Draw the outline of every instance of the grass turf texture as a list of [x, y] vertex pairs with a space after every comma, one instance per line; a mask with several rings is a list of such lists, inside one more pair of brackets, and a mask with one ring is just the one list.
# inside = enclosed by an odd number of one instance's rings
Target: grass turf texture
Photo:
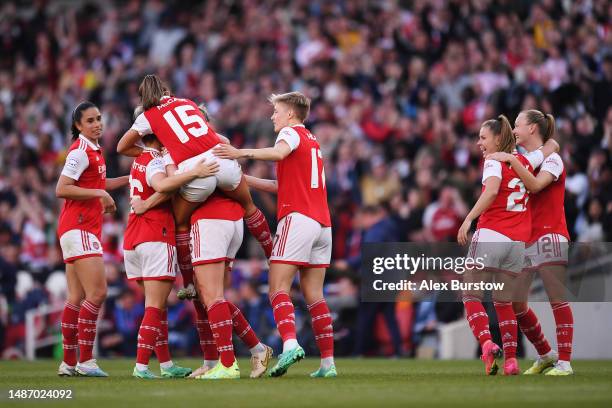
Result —
[[[249, 360], [240, 360], [242, 380], [208, 381], [185, 379], [141, 380], [130, 377], [134, 362], [130, 360], [100, 360], [100, 366], [109, 373], [110, 378], [59, 378], [56, 374], [58, 363], [50, 360], [33, 362], [11, 361], [0, 362], [0, 406], [76, 406], [109, 408], [147, 406], [168, 406], [173, 408], [194, 406], [221, 407], [321, 407], [338, 406], [387, 408], [397, 406], [510, 407], [541, 406], [560, 407], [581, 407], [612, 406], [612, 361], [577, 361], [572, 363], [576, 375], [568, 377], [523, 376], [506, 377], [502, 376], [485, 377], [482, 363], [478, 361], [446, 361], [359, 359], [337, 359], [339, 377], [334, 379], [310, 379], [307, 375], [318, 367], [318, 359], [311, 358], [294, 365], [284, 377], [253, 380], [248, 378], [250, 367]], [[8, 389], [73, 389], [73, 400], [38, 401], [8, 400]], [[201, 360], [176, 360], [180, 365], [196, 368]], [[150, 366], [157, 375], [160, 369], [154, 361]], [[521, 361], [522, 370], [527, 368], [531, 362]]]

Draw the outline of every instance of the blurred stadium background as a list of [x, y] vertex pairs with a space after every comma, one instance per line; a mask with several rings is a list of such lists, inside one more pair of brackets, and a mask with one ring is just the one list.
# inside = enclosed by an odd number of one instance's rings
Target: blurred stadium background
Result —
[[[503, 112], [512, 120], [521, 109], [538, 108], [557, 116], [557, 135], [568, 172], [565, 207], [572, 240], [583, 242], [612, 242], [612, 104], [612, 3], [605, 0], [308, 1], [157, 1], [37, 1], [2, 1], [0, 9], [0, 351], [4, 358], [21, 358], [37, 344], [50, 344], [37, 350], [37, 356], [57, 355], [59, 311], [65, 296], [63, 265], [55, 232], [61, 202], [53, 194], [69, 140], [70, 112], [79, 101], [89, 99], [100, 106], [105, 126], [103, 144], [109, 177], [127, 174], [131, 161], [114, 153], [117, 140], [131, 124], [131, 113], [138, 102], [137, 85], [145, 73], [155, 72], [170, 84], [174, 94], [206, 103], [216, 129], [238, 146], [269, 146], [274, 140], [268, 94], [299, 89], [314, 100], [308, 125], [318, 137], [324, 153], [334, 232], [333, 267], [329, 269], [325, 289], [334, 317], [337, 355], [444, 356], [443, 332], [454, 324], [464, 328], [462, 305], [423, 299], [384, 304], [360, 304], [357, 283], [362, 241], [452, 241], [467, 209], [479, 195], [481, 154], [473, 143], [481, 121]], [[124, 278], [121, 244], [128, 206], [128, 189], [115, 193], [119, 211], [105, 220], [103, 235], [109, 294], [99, 332], [99, 356], [133, 356], [137, 331], [143, 309], [139, 292]], [[266, 295], [267, 268], [255, 240], [246, 236], [227, 289], [227, 297], [240, 306], [262, 340], [277, 347], [279, 343]], [[192, 305], [177, 301], [174, 292], [170, 299], [170, 343], [175, 355], [199, 355]], [[611, 348], [595, 343], [593, 332], [576, 327], [575, 356], [584, 358]], [[610, 323], [608, 304], [587, 304], [576, 307], [576, 321], [583, 315]], [[300, 342], [316, 355], [303, 304], [296, 297]], [[275, 197], [253, 192], [254, 198], [274, 229]], [[243, 163], [245, 173], [273, 179], [273, 167], [264, 163]], [[444, 337], [469, 357], [477, 354], [474, 340]], [[550, 339], [554, 337], [547, 304], [537, 306]]]

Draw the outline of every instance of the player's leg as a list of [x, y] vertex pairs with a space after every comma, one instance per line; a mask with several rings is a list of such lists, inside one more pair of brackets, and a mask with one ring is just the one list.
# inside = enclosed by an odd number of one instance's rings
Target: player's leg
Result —
[[337, 373], [334, 361], [334, 334], [331, 315], [323, 294], [323, 287], [325, 275], [325, 268], [319, 267], [312, 268], [303, 268], [300, 272], [300, 285], [311, 317], [312, 327], [315, 337], [316, 342], [320, 352], [321, 360], [319, 369], [311, 374], [311, 377], [324, 377], [322, 378], [336, 377]]
[[85, 294], [85, 300], [82, 302], [78, 318], [78, 339], [80, 355], [76, 370], [81, 376], [106, 377], [109, 375], [101, 370], [93, 357], [93, 348], [97, 330], [97, 322], [100, 309], [106, 299], [107, 289], [105, 272], [103, 260], [101, 256], [96, 256], [77, 259], [74, 263], [74, 270], [83, 289]]
[[[502, 357], [502, 350], [492, 341], [489, 324], [489, 318], [483, 305], [482, 300], [484, 295], [482, 291], [474, 290], [467, 290], [462, 293], [462, 299], [468, 324], [474, 336], [480, 345], [482, 353], [481, 358], [485, 365], [485, 371], [486, 375], [495, 375], [499, 368], [497, 360]], [[467, 283], [483, 282], [491, 282], [491, 272], [471, 269], [466, 271], [463, 277], [463, 281]]]
[[[202, 299], [201, 293], [193, 302], [196, 313], [196, 327], [198, 334], [200, 347], [203, 355], [203, 365], [195, 370], [189, 377], [194, 378], [204, 374], [218, 363], [219, 356], [216, 343], [209, 323], [207, 311]], [[196, 288], [199, 287], [197, 279], [197, 274], [194, 277]]]
[[516, 350], [518, 346], [518, 328], [516, 316], [513, 309], [512, 298], [515, 292], [516, 275], [511, 272], [496, 272], [495, 277], [495, 282], [503, 284], [504, 291], [494, 291], [493, 296], [494, 306], [496, 311], [504, 355], [504, 375], [516, 375], [520, 373], [516, 356]]
[[196, 297], [195, 290], [193, 284], [193, 268], [190, 251], [190, 219], [192, 214], [198, 207], [201, 203], [197, 202], [192, 202], [187, 200], [179, 194], [175, 194], [172, 203], [175, 222], [175, 227], [177, 258], [179, 267], [183, 280], [183, 285], [185, 289], [181, 289], [177, 295], [181, 299], [192, 299]]
[[219, 362], [215, 367], [204, 374], [195, 378], [204, 379], [236, 379], [240, 378], [240, 374], [234, 352], [232, 341], [232, 322], [230, 310], [228, 303], [224, 297], [224, 283], [225, 261], [197, 265], [194, 269], [197, 278], [198, 288], [207, 307], [208, 320], [216, 341], [219, 354]]
[[573, 315], [570, 303], [567, 301], [565, 280], [566, 276], [566, 265], [545, 265], [540, 267], [540, 275], [542, 279], [550, 301], [555, 320], [558, 352], [558, 361], [552, 369], [545, 374], [548, 375], [567, 375], [574, 374], [570, 363], [571, 357], [573, 338]]
[[532, 281], [533, 281], [534, 271], [530, 270], [524, 270], [517, 278], [517, 286], [519, 289], [513, 299], [513, 307], [519, 328], [525, 336], [533, 345], [538, 353], [538, 357], [530, 368], [523, 373], [528, 375], [541, 373], [546, 369], [552, 366], [557, 360], [556, 354], [551, 348], [543, 333], [541, 326], [537, 317], [528, 304], [528, 295]]
[[241, 176], [239, 184], [233, 189], [226, 189], [220, 186], [225, 195], [240, 203], [245, 211], [245, 219], [247, 227], [252, 235], [258, 240], [264, 251], [266, 258], [270, 258], [273, 244], [272, 237], [268, 223], [262, 212], [256, 207], [254, 203], [244, 176]]
[[80, 305], [85, 296], [84, 290], [77, 277], [72, 263], [66, 263], [67, 297], [64, 309], [62, 314], [61, 329], [63, 340], [63, 360], [58, 370], [58, 376], [72, 376], [76, 375], [75, 368], [77, 364], [78, 336], [78, 318], [80, 310]]
[[138, 378], [149, 379], [159, 378], [150, 371], [148, 366], [151, 355], [155, 349], [156, 342], [161, 332], [161, 322], [162, 310], [165, 310], [167, 298], [172, 288], [173, 280], [143, 280], [142, 284], [145, 294], [145, 310], [138, 334], [137, 360], [133, 375]]

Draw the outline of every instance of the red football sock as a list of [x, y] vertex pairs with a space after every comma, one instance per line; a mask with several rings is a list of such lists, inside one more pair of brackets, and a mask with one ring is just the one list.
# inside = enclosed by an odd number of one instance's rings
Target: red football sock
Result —
[[291, 339], [296, 339], [295, 316], [294, 307], [289, 296], [286, 292], [280, 291], [270, 295], [270, 301], [273, 309], [273, 313], [277, 328], [281, 337], [284, 342]]
[[218, 360], [219, 356], [216, 342], [214, 339], [210, 326], [206, 309], [202, 303], [196, 300], [194, 303], [197, 317], [196, 324], [201, 349], [205, 360]]
[[154, 307], [146, 307], [142, 321], [139, 330], [138, 334], [137, 351], [136, 362], [140, 364], [148, 365], [151, 355], [155, 349], [156, 341], [160, 333], [160, 322], [161, 310]]
[[308, 306], [308, 309], [311, 315], [312, 321], [312, 326], [316, 342], [321, 354], [321, 358], [333, 357], [334, 351], [334, 336], [331, 316], [327, 305], [325, 299], [322, 299]]
[[82, 304], [79, 312], [78, 321], [78, 340], [80, 355], [79, 362], [85, 362], [93, 358], [93, 348], [96, 335], [97, 325], [97, 320], [100, 309], [100, 306], [94, 304], [86, 300]]
[[482, 303], [479, 299], [472, 297], [464, 297], [463, 301], [467, 320], [473, 334], [481, 346], [488, 340], [491, 340], [491, 336], [489, 328], [489, 319]]
[[244, 342], [249, 349], [253, 348], [259, 344], [259, 340], [256, 334], [238, 307], [231, 302], [227, 301], [230, 310], [234, 331], [239, 338]]
[[63, 355], [64, 353], [63, 361], [70, 366], [75, 366], [77, 363], [78, 335], [78, 320], [80, 307], [66, 302], [65, 307], [63, 311], [61, 323], [61, 330], [63, 338]]
[[534, 346], [540, 356], [544, 355], [551, 351], [551, 348], [543, 333], [537, 317], [530, 307], [524, 312], [515, 315], [520, 329], [527, 338]]
[[264, 251], [266, 258], [270, 257], [272, 252], [273, 242], [272, 237], [268, 223], [262, 212], [258, 208], [252, 214], [245, 218], [247, 227], [252, 235], [258, 240]]
[[553, 303], [551, 304], [556, 324], [557, 345], [558, 347], [559, 360], [566, 361], [570, 361], [572, 352], [573, 334], [573, 315], [571, 307], [568, 302], [563, 302], [559, 303]]
[[167, 310], [160, 310], [160, 331], [155, 344], [155, 353], [159, 362], [164, 363], [170, 361], [171, 359], [168, 342], [168, 325]]
[[221, 363], [226, 367], [230, 367], [235, 362], [235, 357], [232, 340], [232, 323], [230, 310], [227, 302], [223, 299], [215, 302], [207, 309], [211, 329], [214, 335], [216, 341]]
[[495, 310], [496, 310], [505, 359], [516, 358], [517, 341], [518, 331], [516, 317], [513, 310], [511, 302], [494, 302]]
[[177, 258], [179, 267], [183, 280], [183, 285], [186, 286], [193, 283], [193, 267], [191, 258], [190, 239], [190, 231], [184, 232], [176, 232], [176, 240]]

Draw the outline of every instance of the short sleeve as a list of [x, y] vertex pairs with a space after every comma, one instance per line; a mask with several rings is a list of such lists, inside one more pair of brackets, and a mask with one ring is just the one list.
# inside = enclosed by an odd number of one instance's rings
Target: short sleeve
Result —
[[281, 129], [275, 142], [275, 144], [279, 143], [281, 140], [285, 141], [293, 151], [299, 146], [300, 140], [299, 134], [293, 128], [289, 127], [284, 127], [286, 128]]
[[138, 133], [141, 137], [149, 134], [153, 133], [151, 126], [149, 122], [145, 116], [142, 112], [136, 119], [133, 125], [132, 124], [131, 130], [134, 130], [138, 132]]
[[147, 164], [146, 171], [146, 176], [145, 174], [147, 185], [151, 187], [152, 178], [155, 174], [160, 173], [166, 174], [164, 162], [162, 158], [156, 157]]
[[522, 155], [528, 160], [531, 165], [533, 169], [537, 169], [540, 166], [544, 160], [544, 156], [541, 150], [539, 149], [532, 152], [529, 152]]
[[495, 160], [485, 160], [483, 168], [482, 184], [484, 184], [487, 178], [492, 177], [496, 177], [502, 180], [502, 168], [500, 162]]
[[69, 152], [67, 156], [65, 164], [61, 174], [75, 180], [79, 180], [80, 177], [89, 165], [89, 160], [87, 154], [84, 150], [80, 149], [76, 149]]
[[545, 159], [541, 166], [540, 171], [546, 171], [550, 173], [554, 176], [554, 180], [556, 181], [562, 173], [564, 169], [563, 162], [561, 158], [557, 153], [553, 153]]

